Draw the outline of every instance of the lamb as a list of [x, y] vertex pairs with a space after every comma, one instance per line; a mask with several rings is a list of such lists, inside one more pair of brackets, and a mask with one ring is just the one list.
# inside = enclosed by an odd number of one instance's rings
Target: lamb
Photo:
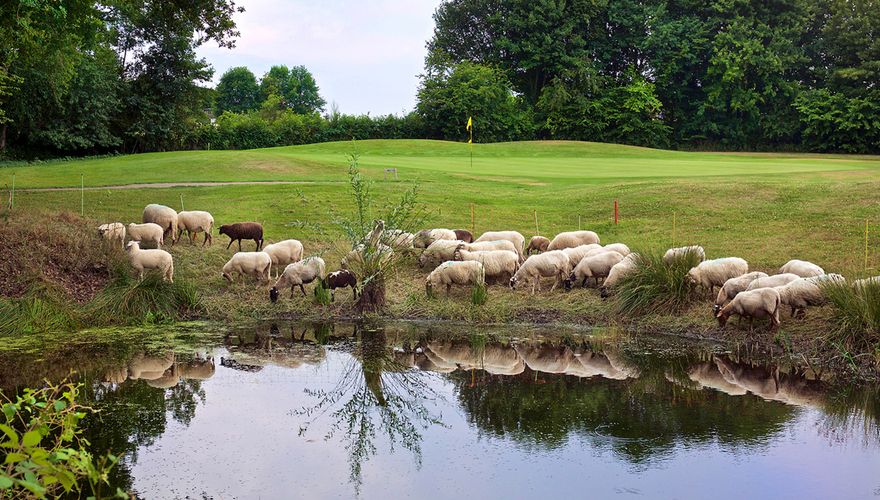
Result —
[[826, 299], [821, 289], [817, 283], [809, 278], [799, 278], [788, 283], [774, 288], [778, 293], [781, 300], [781, 304], [789, 306], [791, 311], [791, 317], [799, 316], [804, 318], [806, 306], [819, 306], [825, 303]]
[[133, 241], [137, 241], [140, 243], [152, 243], [158, 248], [164, 244], [164, 236], [162, 227], [154, 223], [148, 223], [140, 224], [130, 223], [127, 228], [128, 237]]
[[561, 284], [565, 278], [571, 271], [571, 265], [567, 256], [561, 251], [549, 251], [539, 254], [530, 256], [520, 267], [515, 274], [509, 281], [509, 286], [514, 290], [520, 282], [525, 282], [531, 284], [531, 293], [533, 296], [536, 290], [540, 291], [540, 279], [543, 277], [554, 277], [555, 281], [551, 291]]
[[763, 318], [767, 316], [770, 320], [769, 329], [773, 331], [778, 328], [780, 322], [779, 311], [781, 300], [779, 292], [774, 288], [762, 288], [754, 290], [745, 291], [738, 294], [715, 315], [720, 326], [724, 327], [731, 314], [749, 318], [751, 331], [754, 318]]
[[220, 226], [219, 235], [229, 235], [230, 241], [226, 248], [228, 250], [233, 242], [237, 240], [239, 251], [241, 251], [241, 240], [246, 239], [251, 239], [255, 241], [257, 251], [260, 251], [263, 245], [263, 228], [261, 224], [254, 222], [243, 222], [224, 225]]
[[473, 236], [470, 231], [459, 229], [454, 230], [455, 235], [455, 239], [462, 241], [466, 243], [473, 243]]
[[126, 248], [131, 265], [138, 273], [139, 280], [143, 279], [144, 269], [157, 269], [161, 271], [163, 276], [163, 280], [173, 284], [173, 259], [170, 253], [159, 249], [152, 249], [142, 250], [138, 241], [130, 241]]
[[445, 285], [447, 296], [449, 295], [452, 285], [480, 285], [485, 283], [485, 271], [482, 263], [475, 261], [446, 261], [441, 264], [432, 271], [427, 277], [425, 283], [426, 295], [431, 296], [434, 289]]
[[721, 288], [716, 298], [713, 310], [713, 315], [717, 315], [721, 308], [731, 300], [738, 294], [747, 290], [748, 286], [755, 280], [761, 278], [766, 278], [768, 275], [762, 272], [751, 272], [737, 277], [728, 279]]
[[671, 248], [666, 251], [663, 257], [663, 262], [669, 265], [679, 258], [689, 254], [693, 254], [697, 256], [700, 262], [705, 261], [705, 252], [702, 246], [694, 245], [690, 246]]
[[573, 269], [587, 254], [593, 255], [596, 249], [603, 249], [597, 244], [588, 244], [575, 247], [564, 248], [561, 251], [567, 255]]
[[267, 245], [261, 250], [269, 255], [272, 261], [272, 265], [276, 271], [276, 278], [285, 266], [302, 259], [304, 249], [302, 243], [295, 239], [290, 239]]
[[508, 280], [513, 277], [519, 267], [519, 258], [516, 252], [505, 250], [483, 251], [469, 251], [462, 246], [455, 250], [453, 257], [454, 261], [477, 261], [483, 264], [486, 278], [501, 279]]
[[457, 240], [456, 235], [454, 231], [447, 229], [438, 228], [434, 229], [428, 229], [420, 231], [416, 234], [413, 243], [413, 248], [426, 248], [435, 241], [443, 239], [448, 240]]
[[526, 250], [526, 255], [531, 255], [532, 251], [536, 253], [541, 253], [547, 251], [550, 241], [549, 239], [543, 236], [533, 236], [530, 240], [528, 246]]
[[175, 237], [178, 233], [178, 213], [173, 209], [164, 205], [154, 204], [148, 204], [143, 211], [142, 220], [143, 223], [154, 223], [159, 225], [163, 230], [163, 235], [168, 233], [171, 237], [172, 246], [175, 242]]
[[750, 283], [746, 289], [747, 291], [762, 288], [769, 288], [782, 286], [800, 278], [798, 275], [789, 273], [784, 274], [780, 274], [764, 277], [757, 278]]
[[[721, 258], [702, 262], [688, 271], [687, 277], [691, 282], [708, 290], [710, 295], [714, 295], [714, 287], [722, 287], [727, 280], [731, 278], [740, 276], [748, 272], [748, 263], [743, 259], [735, 257]], [[677, 256], [686, 254], [688, 251], [676, 253]], [[696, 250], [690, 250], [691, 254]], [[664, 263], [666, 260], [666, 256], [664, 256]]]
[[608, 244], [601, 247], [608, 251], [615, 251], [619, 253], [624, 256], [628, 256], [631, 252], [630, 248], [626, 245], [622, 243], [614, 243]]
[[451, 261], [455, 250], [461, 245], [465, 244], [463, 241], [455, 240], [440, 239], [433, 242], [422, 252], [418, 259], [418, 264], [420, 268], [430, 265], [437, 265], [445, 261]]
[[100, 236], [106, 241], [116, 245], [117, 241], [121, 248], [125, 248], [126, 227], [121, 223], [115, 221], [114, 223], [102, 224], [97, 229]]
[[566, 289], [570, 289], [574, 283], [581, 281], [583, 287], [587, 287], [587, 279], [593, 277], [598, 288], [599, 278], [607, 277], [612, 267], [621, 262], [625, 257], [618, 252], [610, 251], [583, 258], [574, 268], [568, 276], [565, 285]]
[[293, 297], [295, 288], [298, 286], [305, 297], [306, 295], [303, 285], [310, 283], [316, 280], [323, 280], [326, 276], [324, 260], [321, 257], [313, 256], [288, 265], [275, 284], [270, 290], [269, 296], [272, 303], [278, 302], [279, 294], [279, 290], [290, 285], [291, 293], [291, 297]]
[[214, 226], [214, 218], [209, 212], [203, 211], [182, 211], [177, 214], [178, 220], [178, 232], [176, 238], [179, 239], [184, 230], [186, 231], [190, 240], [191, 244], [194, 244], [195, 237], [200, 231], [205, 233], [203, 244], [212, 244], [212, 230]]
[[525, 241], [525, 239], [522, 234], [516, 231], [489, 231], [484, 233], [473, 242], [475, 243], [489, 241], [493, 241], [506, 240], [512, 242], [520, 258], [521, 262]]
[[335, 301], [335, 289], [339, 288], [350, 287], [353, 295], [353, 299], [357, 299], [357, 277], [351, 270], [342, 269], [328, 274], [325, 278], [321, 280], [321, 287], [331, 291], [331, 301]]
[[599, 295], [603, 298], [609, 297], [611, 291], [619, 282], [623, 278], [637, 268], [639, 255], [636, 253], [630, 253], [622, 260], [616, 264], [609, 270], [608, 275], [603, 282]]
[[792, 273], [804, 278], [818, 276], [825, 274], [825, 271], [819, 266], [810, 262], [801, 260], [794, 259], [789, 261], [779, 269], [780, 274], [787, 273]]
[[233, 282], [233, 274], [251, 275], [257, 277], [260, 282], [268, 282], [272, 263], [271, 257], [266, 252], [238, 252], [233, 255], [223, 267], [221, 276], [230, 282]]
[[548, 250], [560, 250], [564, 248], [570, 248], [590, 244], [599, 244], [600, 240], [596, 232], [583, 230], [584, 231], [573, 231], [558, 233], [548, 245]]

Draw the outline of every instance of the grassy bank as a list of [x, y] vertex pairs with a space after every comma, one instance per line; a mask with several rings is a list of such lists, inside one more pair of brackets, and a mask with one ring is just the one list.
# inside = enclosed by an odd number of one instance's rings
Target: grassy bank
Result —
[[[265, 225], [267, 242], [296, 237], [304, 242], [307, 254], [323, 254], [329, 269], [335, 269], [347, 248], [332, 220], [353, 207], [347, 192], [345, 153], [358, 150], [363, 173], [374, 181], [377, 200], [395, 199], [414, 182], [420, 185], [420, 200], [429, 210], [427, 225], [472, 229], [477, 233], [491, 229], [515, 229], [528, 236], [535, 234], [535, 212], [541, 235], [580, 228], [596, 230], [605, 242], [619, 241], [645, 249], [697, 243], [705, 247], [710, 258], [734, 255], [747, 259], [753, 269], [772, 273], [789, 258], [807, 259], [850, 278], [879, 274], [880, 212], [876, 194], [880, 189], [880, 158], [818, 155], [685, 153], [604, 144], [559, 142], [475, 145], [472, 168], [467, 145], [434, 141], [364, 141], [248, 151], [176, 152], [24, 166], [14, 165], [0, 169], [0, 183], [11, 183], [11, 173], [16, 173], [16, 213], [39, 219], [47, 212], [80, 209], [80, 191], [22, 191], [28, 188], [79, 186], [81, 173], [87, 186], [145, 183], [272, 181], [298, 182], [294, 185], [273, 184], [197, 187], [161, 187], [126, 190], [94, 189], [84, 192], [85, 232], [97, 221], [139, 221], [144, 204], [161, 203], [178, 208], [209, 210], [219, 224], [253, 219]], [[621, 315], [612, 301], [603, 301], [594, 290], [545, 293], [532, 297], [497, 286], [490, 287], [486, 305], [471, 306], [469, 289], [431, 299], [424, 298], [424, 274], [411, 259], [390, 279], [388, 316], [400, 318], [440, 318], [485, 323], [546, 322], [584, 324], [621, 324], [646, 331], [674, 331], [729, 339], [748, 338], [747, 330], [716, 330], [707, 296], [687, 304], [680, 312], [659, 312], [646, 316]], [[353, 314], [350, 292], [340, 291], [331, 306], [316, 306], [310, 297], [290, 299], [286, 293], [276, 306], [269, 303], [265, 288], [242, 282], [229, 285], [220, 278], [219, 269], [233, 252], [224, 248], [226, 239], [215, 234], [216, 245], [205, 249], [184, 244], [173, 247], [176, 280], [191, 284], [200, 297], [198, 315], [219, 319], [268, 317], [345, 317]], [[755, 336], [768, 344], [809, 352], [829, 351], [825, 339], [832, 313], [827, 307], [810, 310], [805, 321], [785, 320], [777, 337], [762, 332]], [[867, 219], [870, 233], [868, 266], [865, 270], [864, 230]], [[620, 202], [620, 224], [613, 224], [613, 200]], [[397, 167], [398, 179], [385, 179], [383, 168]], [[832, 355], [849, 356], [845, 347], [831, 348]], [[876, 353], [867, 352], [858, 362], [876, 359]]]

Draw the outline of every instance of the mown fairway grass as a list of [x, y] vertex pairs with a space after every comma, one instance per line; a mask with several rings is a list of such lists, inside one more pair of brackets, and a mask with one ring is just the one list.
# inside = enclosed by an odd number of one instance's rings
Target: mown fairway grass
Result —
[[[208, 151], [161, 153], [0, 168], [0, 185], [11, 182], [12, 171], [16, 173], [16, 210], [80, 210], [80, 191], [22, 191], [27, 188], [79, 186], [81, 172], [88, 187], [139, 183], [258, 181], [290, 181], [298, 184], [85, 190], [85, 216], [102, 221], [138, 221], [146, 203], [161, 203], [180, 209], [181, 194], [186, 208], [212, 211], [218, 224], [255, 219], [265, 225], [267, 242], [296, 237], [305, 243], [307, 253], [322, 253], [333, 270], [346, 247], [332, 221], [351, 208], [346, 175], [346, 153], [358, 152], [363, 173], [375, 182], [374, 191], [380, 204], [399, 195], [414, 182], [421, 186], [420, 200], [429, 208], [428, 226], [471, 229], [471, 203], [475, 208], [475, 231], [514, 229], [529, 237], [535, 234], [534, 210], [538, 213], [539, 231], [546, 236], [580, 227], [597, 231], [606, 243], [621, 241], [635, 248], [665, 248], [673, 245], [702, 244], [710, 257], [739, 256], [749, 260], [752, 268], [772, 272], [790, 258], [806, 259], [852, 278], [880, 273], [880, 157], [827, 155], [689, 153], [592, 143], [544, 142], [474, 145], [472, 168], [468, 145], [435, 141], [394, 140], [335, 143], [246, 151]], [[448, 299], [423, 299], [423, 273], [413, 265], [403, 267], [391, 288], [391, 315], [440, 317], [486, 321], [537, 320], [610, 322], [610, 307], [591, 291], [545, 293], [533, 300], [498, 286], [490, 287], [488, 303], [479, 309], [468, 304], [469, 290]], [[215, 234], [215, 246], [205, 252], [185, 244], [174, 247], [176, 277], [194, 280], [204, 293], [210, 315], [220, 317], [260, 316], [283, 313], [345, 314], [350, 293], [339, 292], [336, 304], [322, 311], [301, 298], [270, 307], [264, 290], [247, 284], [225, 285], [218, 271], [233, 250], [225, 251], [226, 239]], [[653, 320], [671, 328], [712, 328], [707, 306], [701, 303], [690, 313]], [[821, 319], [800, 323], [784, 320], [783, 330], [822, 330]], [[864, 269], [864, 221], [870, 221], [869, 270]], [[383, 180], [383, 168], [397, 167], [399, 180]], [[613, 200], [620, 203], [620, 225], [612, 224]]]

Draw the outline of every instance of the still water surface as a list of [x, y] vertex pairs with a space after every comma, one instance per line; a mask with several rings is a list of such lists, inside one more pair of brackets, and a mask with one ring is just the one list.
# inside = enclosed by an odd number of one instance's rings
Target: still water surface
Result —
[[369, 329], [353, 325], [260, 324], [227, 329], [212, 327], [212, 334], [160, 335], [146, 343], [139, 336], [102, 345], [69, 343], [62, 350], [10, 349], [0, 353], [0, 386], [9, 391], [43, 377], [58, 378], [72, 368], [86, 385], [86, 396], [102, 413], [88, 419], [88, 437], [95, 448], [124, 454], [113, 481], [144, 498], [351, 498], [528, 498], [868, 498], [880, 496], [880, 448], [877, 387], [855, 387], [826, 374], [817, 375], [786, 365], [764, 365], [710, 346], [682, 349], [631, 342], [600, 343], [588, 337], [493, 332], [476, 334], [412, 325]]

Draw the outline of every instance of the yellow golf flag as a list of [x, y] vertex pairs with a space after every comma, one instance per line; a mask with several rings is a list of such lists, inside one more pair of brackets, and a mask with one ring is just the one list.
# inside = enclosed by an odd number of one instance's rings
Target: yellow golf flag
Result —
[[472, 128], [473, 126], [472, 117], [469, 117], [467, 122], [466, 129], [469, 133], [469, 138], [468, 143], [471, 144], [472, 142]]

